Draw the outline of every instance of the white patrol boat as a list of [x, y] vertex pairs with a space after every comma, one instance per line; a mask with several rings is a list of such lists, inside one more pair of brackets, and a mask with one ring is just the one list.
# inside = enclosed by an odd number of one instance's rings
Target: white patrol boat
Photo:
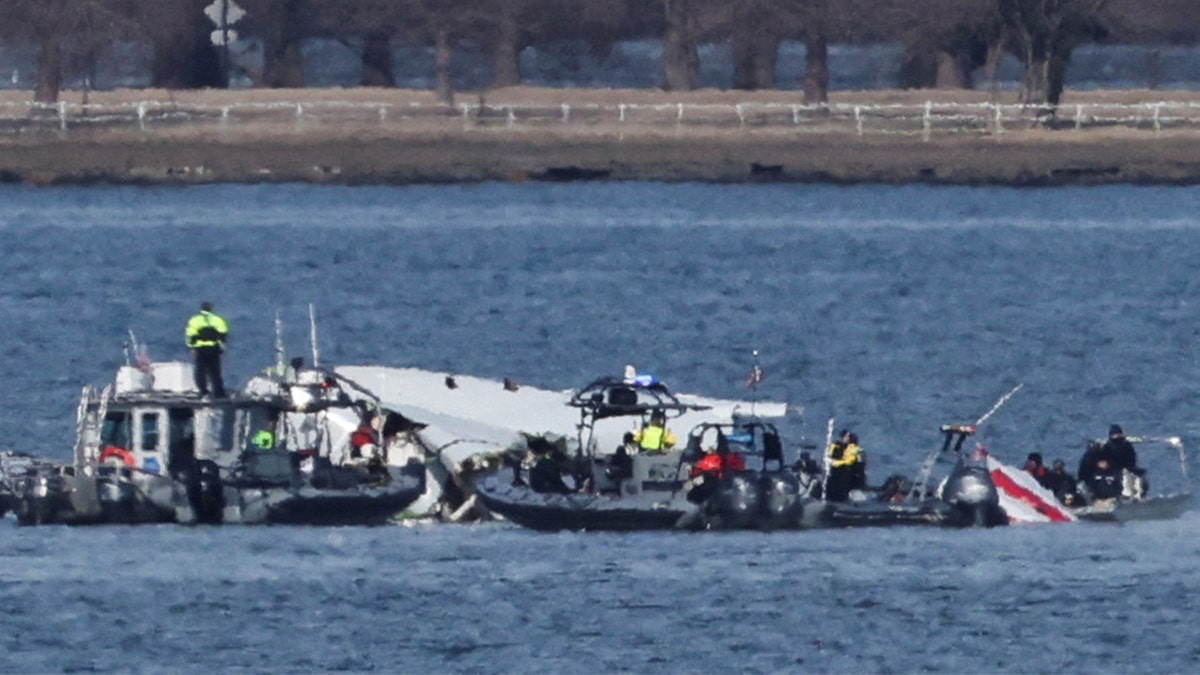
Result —
[[370, 415], [370, 405], [349, 396], [334, 373], [319, 369], [259, 374], [241, 391], [228, 398], [199, 397], [192, 386], [191, 363], [170, 362], [121, 366], [113, 383], [99, 391], [85, 386], [77, 412], [77, 438], [71, 463], [59, 463], [46, 460], [0, 462], [0, 495], [22, 525], [111, 523], [376, 524], [386, 522], [418, 498], [426, 487], [422, 465], [391, 466], [380, 454], [351, 460], [345, 426]]

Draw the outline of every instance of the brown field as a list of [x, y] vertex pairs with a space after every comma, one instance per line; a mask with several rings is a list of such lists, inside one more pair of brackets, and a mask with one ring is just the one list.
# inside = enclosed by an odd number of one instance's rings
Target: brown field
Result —
[[[1015, 92], [937, 91], [832, 92], [830, 116], [802, 107], [797, 92], [733, 92], [706, 90], [676, 94], [645, 90], [547, 89], [521, 87], [459, 96], [454, 107], [438, 106], [430, 92], [387, 89], [351, 89], [64, 92], [65, 117], [56, 110], [30, 111], [27, 92], [0, 92], [0, 180], [45, 184], [100, 182], [162, 184], [221, 182], [308, 182], [362, 184], [504, 180], [801, 181], [1037, 185], [1123, 183], [1200, 184], [1200, 94], [1193, 92], [1129, 91], [1067, 92], [1055, 125], [1040, 124], [1033, 112], [1016, 108]], [[1001, 106], [1002, 122], [996, 125], [990, 104]], [[1169, 104], [1155, 113], [1156, 101]]]

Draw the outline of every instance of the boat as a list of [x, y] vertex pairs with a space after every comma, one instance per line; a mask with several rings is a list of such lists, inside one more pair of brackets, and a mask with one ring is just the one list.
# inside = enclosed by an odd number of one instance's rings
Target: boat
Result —
[[1129, 436], [1128, 440], [1140, 449], [1144, 455], [1146, 450], [1161, 451], [1173, 451], [1178, 459], [1179, 472], [1172, 486], [1166, 475], [1160, 475], [1150, 482], [1151, 485], [1168, 484], [1168, 489], [1147, 493], [1143, 476], [1136, 476], [1127, 471], [1123, 475], [1121, 495], [1108, 500], [1096, 499], [1083, 506], [1072, 509], [1073, 515], [1082, 520], [1109, 522], [1123, 522], [1174, 519], [1180, 517], [1191, 505], [1190, 480], [1187, 469], [1187, 454], [1181, 438], [1177, 436]]
[[[976, 425], [955, 424], [940, 426], [943, 442], [940, 448], [927, 456], [915, 479], [909, 481], [898, 476], [893, 477], [878, 489], [853, 492], [851, 501], [825, 502], [819, 521], [825, 526], [842, 527], [909, 525], [933, 525], [951, 527], [990, 527], [1007, 524], [1008, 516], [1001, 505], [998, 491], [983, 462], [983, 456], [976, 458], [964, 454], [963, 443], [976, 433]], [[929, 488], [933, 472], [938, 463], [948, 457], [952, 459], [952, 468], [933, 490]]]
[[1147, 493], [1144, 477], [1124, 470], [1121, 477], [1121, 495], [1104, 499], [1091, 498], [1082, 483], [1077, 493], [1082, 502], [1065, 504], [1022, 469], [988, 457], [988, 469], [1000, 490], [1001, 498], [1011, 515], [1032, 507], [1036, 513], [1016, 518], [1020, 522], [1042, 521], [1065, 522], [1075, 521], [1122, 522], [1177, 519], [1189, 508], [1192, 500], [1186, 450], [1179, 436], [1128, 436], [1128, 440], [1140, 449], [1144, 457], [1147, 450], [1173, 452], [1178, 460], [1179, 472], [1177, 478], [1158, 473], [1150, 485], [1168, 485], [1165, 489]]
[[114, 382], [100, 389], [84, 387], [77, 411], [76, 440], [71, 461], [61, 463], [44, 459], [0, 462], [0, 495], [21, 524], [173, 523], [358, 525], [386, 523], [424, 492], [424, 468], [419, 462], [396, 468], [380, 457], [351, 461], [344, 440], [348, 434], [334, 427], [373, 413], [360, 397], [350, 397], [344, 382], [331, 371], [316, 368], [259, 374], [229, 398], [200, 397], [192, 385], [191, 364], [181, 362], [135, 363], [128, 361], [118, 369]]
[[578, 409], [577, 440], [572, 452], [565, 440], [531, 435], [507, 468], [492, 472], [476, 481], [475, 493], [488, 510], [522, 526], [540, 530], [772, 529], [798, 527], [803, 521], [805, 503], [797, 476], [784, 466], [782, 443], [775, 425], [755, 415], [734, 415], [731, 422], [702, 421], [690, 430], [684, 447], [654, 453], [639, 451], [628, 432], [616, 448], [597, 444], [597, 424], [605, 420], [635, 421], [640, 429], [657, 413], [670, 421], [708, 406], [685, 403], [656, 378], [627, 372], [623, 378], [600, 377], [573, 393], [566, 405]]

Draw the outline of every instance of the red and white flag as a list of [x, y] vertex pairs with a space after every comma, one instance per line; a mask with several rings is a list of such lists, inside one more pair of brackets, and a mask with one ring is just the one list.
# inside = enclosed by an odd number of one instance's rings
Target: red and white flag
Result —
[[756, 364], [753, 367], [747, 376], [744, 383], [746, 387], [753, 387], [764, 380], [765, 374], [762, 368]]
[[144, 345], [139, 344], [136, 349], [135, 362], [135, 367], [142, 372], [150, 375], [152, 371], [151, 364], [151, 360]]

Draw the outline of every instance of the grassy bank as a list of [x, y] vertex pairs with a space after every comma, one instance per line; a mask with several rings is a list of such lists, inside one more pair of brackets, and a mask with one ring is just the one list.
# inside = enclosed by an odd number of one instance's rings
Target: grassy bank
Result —
[[1200, 184], [1200, 97], [1191, 92], [1068, 92], [1055, 125], [1016, 105], [1014, 93], [915, 91], [834, 92], [828, 111], [802, 107], [797, 92], [656, 91], [514, 88], [458, 97], [454, 106], [439, 106], [429, 92], [379, 89], [65, 92], [62, 108], [34, 111], [27, 106], [28, 92], [2, 92], [0, 103], [0, 180], [38, 184], [107, 183], [176, 184], [265, 181], [364, 184], [506, 180], [806, 181], [1034, 185], [1127, 183]]

